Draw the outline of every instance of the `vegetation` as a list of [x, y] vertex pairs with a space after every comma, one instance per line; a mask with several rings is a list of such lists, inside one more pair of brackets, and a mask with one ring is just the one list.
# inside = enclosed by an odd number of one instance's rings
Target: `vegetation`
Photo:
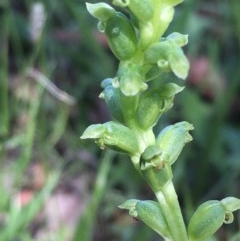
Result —
[[[134, 221], [116, 207], [127, 199], [135, 198], [144, 199], [154, 199], [148, 187], [131, 166], [127, 157], [110, 153], [100, 154], [98, 149], [90, 142], [79, 141], [79, 136], [89, 124], [102, 123], [111, 120], [103, 102], [96, 98], [102, 90], [99, 88], [101, 80], [115, 75], [117, 62], [108, 50], [103, 35], [95, 33], [96, 22], [88, 16], [84, 1], [42, 1], [44, 8], [43, 28], [39, 38], [35, 39], [30, 30], [30, 18], [33, 2], [29, 1], [5, 0], [0, 3], [1, 20], [0, 69], [0, 155], [1, 165], [0, 236], [1, 240], [36, 240], [41, 230], [45, 233], [45, 240], [65, 240], [69, 233], [60, 226], [57, 230], [47, 228], [47, 219], [39, 219], [39, 211], [50, 197], [69, 186], [74, 187], [73, 182], [81, 176], [79, 206], [89, 200], [90, 208], [83, 208], [86, 212], [75, 228], [75, 240], [81, 240], [80, 235], [87, 240], [159, 240], [158, 236], [140, 222], [134, 225]], [[191, 134], [194, 140], [185, 148], [178, 161], [174, 165], [174, 182], [184, 216], [187, 222], [198, 205], [210, 199], [222, 200], [226, 196], [239, 196], [239, 162], [240, 158], [239, 141], [239, 61], [240, 21], [238, 11], [240, 3], [236, 0], [226, 2], [210, 1], [187, 1], [176, 7], [176, 15], [165, 36], [176, 31], [189, 35], [189, 45], [183, 48], [190, 61], [190, 72], [184, 92], [178, 94], [173, 108], [161, 119], [161, 123], [154, 127], [154, 132], [159, 133], [166, 125], [186, 120], [194, 125], [195, 129]], [[236, 221], [230, 225], [224, 226], [217, 235], [218, 240], [238, 240], [238, 225]], [[34, 196], [24, 208], [19, 203], [19, 196], [24, 193]], [[36, 166], [40, 167], [43, 179], [38, 172], [34, 172]], [[107, 184], [102, 183], [94, 180], [107, 180]], [[79, 190], [67, 191], [71, 194]], [[60, 209], [55, 211], [56, 218]]]

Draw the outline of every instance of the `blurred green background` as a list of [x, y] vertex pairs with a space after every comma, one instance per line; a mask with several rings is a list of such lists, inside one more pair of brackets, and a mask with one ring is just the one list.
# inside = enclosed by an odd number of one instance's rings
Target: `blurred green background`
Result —
[[[80, 141], [79, 137], [89, 124], [106, 122], [110, 117], [103, 101], [98, 98], [101, 91], [100, 82], [105, 78], [115, 76], [118, 63], [109, 50], [103, 35], [96, 31], [96, 21], [86, 12], [84, 0], [53, 0], [49, 1], [15, 0], [0, 0], [0, 241], [29, 241], [33, 240], [50, 241], [72, 240], [77, 241], [103, 240], [126, 241], [151, 241], [162, 240], [148, 228], [134, 220], [116, 207], [128, 198], [150, 199], [154, 197], [148, 187], [135, 171], [127, 157], [106, 151], [102, 152], [93, 142]], [[198, 204], [210, 199], [219, 199], [229, 196], [240, 197], [240, 6], [239, 0], [219, 1], [187, 0], [176, 8], [176, 14], [168, 32], [177, 31], [189, 35], [189, 43], [185, 50], [191, 64], [191, 69], [186, 83], [179, 83], [186, 86], [185, 90], [177, 96], [174, 107], [163, 117], [155, 129], [156, 133], [168, 124], [183, 120], [194, 123], [193, 142], [186, 147], [174, 167], [174, 180], [186, 223]], [[235, 241], [240, 240], [240, 220], [237, 212], [234, 224], [223, 226], [216, 236], [217, 240]]]

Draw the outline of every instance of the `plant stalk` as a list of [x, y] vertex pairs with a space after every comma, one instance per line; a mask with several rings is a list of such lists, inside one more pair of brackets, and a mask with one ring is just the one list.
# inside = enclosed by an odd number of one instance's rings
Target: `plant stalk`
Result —
[[183, 218], [182, 214], [178, 200], [178, 198], [173, 185], [172, 181], [169, 181], [163, 188], [161, 191], [155, 193], [156, 196], [159, 202], [164, 214], [167, 221], [167, 222], [172, 239], [171, 241], [188, 241], [188, 238], [185, 224]]
[[0, 97], [0, 136], [4, 136], [3, 137], [7, 136], [9, 130], [9, 126], [8, 95], [8, 47], [9, 25], [9, 5], [8, 0], [4, 0], [2, 4], [3, 8], [3, 12], [0, 18], [1, 23], [0, 24], [1, 29], [0, 44]]
[[80, 240], [89, 241], [93, 240], [94, 232], [93, 232], [98, 209], [100, 208], [100, 204], [107, 186], [107, 179], [112, 166], [112, 161], [115, 155], [112, 151], [107, 151], [104, 155], [103, 159], [102, 159], [96, 179], [94, 189], [93, 191], [91, 200], [90, 200], [88, 205], [86, 208], [85, 212], [80, 218], [77, 225], [76, 232], [73, 237], [73, 241], [78, 241]]

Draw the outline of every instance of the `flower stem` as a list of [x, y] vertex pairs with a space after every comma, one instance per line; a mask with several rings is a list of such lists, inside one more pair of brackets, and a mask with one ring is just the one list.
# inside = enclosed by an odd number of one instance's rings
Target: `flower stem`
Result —
[[188, 241], [188, 238], [186, 229], [181, 210], [179, 205], [178, 198], [175, 191], [173, 184], [170, 180], [163, 188], [161, 191], [155, 193], [156, 196], [159, 202], [164, 214], [167, 221], [167, 222], [172, 239], [171, 241]]

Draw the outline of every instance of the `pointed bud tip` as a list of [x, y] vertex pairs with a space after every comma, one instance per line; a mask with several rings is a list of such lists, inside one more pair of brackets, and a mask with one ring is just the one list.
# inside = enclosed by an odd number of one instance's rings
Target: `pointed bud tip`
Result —
[[123, 209], [129, 210], [133, 208], [135, 208], [136, 204], [140, 201], [136, 199], [130, 199], [126, 201], [125, 202], [118, 206], [118, 208]]
[[94, 17], [100, 20], [101, 21], [106, 21], [112, 17], [115, 16], [116, 12], [114, 8], [112, 8], [109, 4], [101, 2], [99, 3], [92, 4], [87, 2], [86, 5], [86, 7], [89, 13]]
[[80, 137], [80, 139], [96, 139], [101, 138], [104, 133], [106, 129], [104, 125], [100, 124], [93, 124], [95, 125], [90, 125], [83, 133]]
[[182, 47], [188, 44], [188, 35], [179, 33], [178, 32], [174, 32], [172, 33], [165, 38], [168, 40], [169, 40], [173, 41], [178, 44], [179, 47]]

